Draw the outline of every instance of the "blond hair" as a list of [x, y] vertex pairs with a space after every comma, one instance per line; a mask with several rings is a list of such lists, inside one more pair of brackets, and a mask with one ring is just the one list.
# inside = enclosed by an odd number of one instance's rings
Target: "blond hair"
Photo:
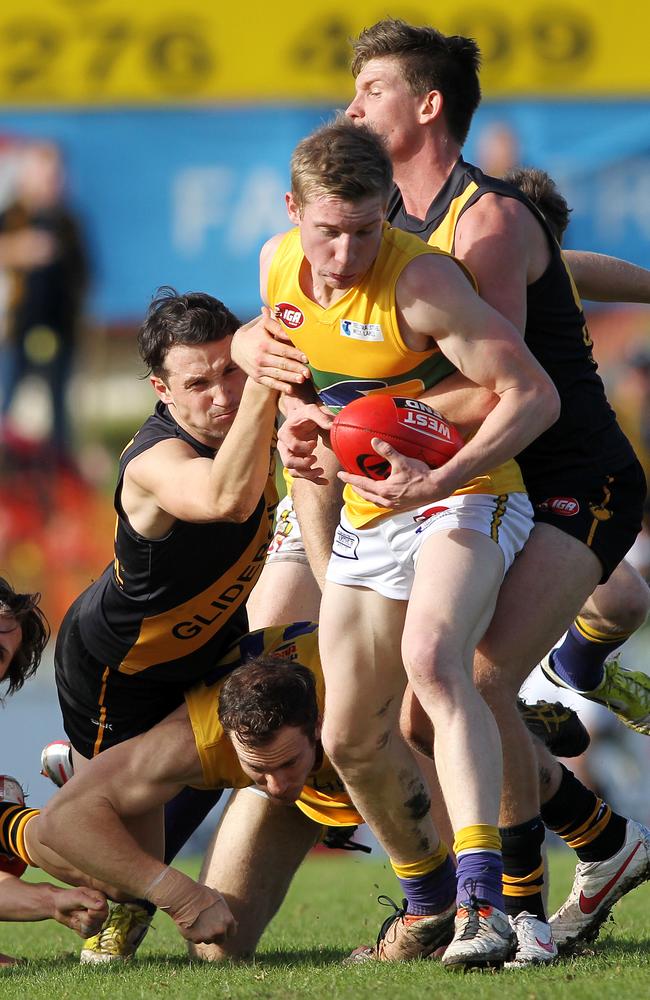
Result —
[[356, 125], [341, 113], [334, 121], [321, 127], [302, 140], [295, 148], [291, 162], [291, 183], [292, 193], [301, 209], [308, 200], [325, 195], [333, 196], [349, 202], [356, 202], [368, 197], [379, 196], [387, 202], [393, 183], [391, 161], [382, 138], [366, 126]]

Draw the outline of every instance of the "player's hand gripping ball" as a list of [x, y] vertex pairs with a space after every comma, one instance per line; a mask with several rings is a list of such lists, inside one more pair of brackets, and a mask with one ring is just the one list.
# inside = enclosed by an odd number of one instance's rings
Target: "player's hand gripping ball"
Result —
[[372, 449], [371, 438], [380, 438], [404, 455], [424, 462], [431, 468], [439, 468], [458, 452], [464, 443], [459, 431], [437, 411], [416, 399], [383, 395], [368, 395], [354, 400], [342, 408], [335, 418], [330, 430], [332, 447], [344, 470], [376, 480], [387, 479], [392, 469], [389, 462]]

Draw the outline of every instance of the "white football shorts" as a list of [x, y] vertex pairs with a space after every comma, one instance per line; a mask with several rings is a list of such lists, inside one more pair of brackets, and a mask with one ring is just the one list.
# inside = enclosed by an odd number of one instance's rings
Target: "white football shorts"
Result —
[[371, 522], [367, 527], [353, 528], [343, 510], [336, 533], [326, 578], [335, 583], [369, 588], [391, 599], [408, 600], [412, 589], [419, 552], [424, 541], [434, 533], [460, 528], [478, 531], [492, 538], [504, 554], [504, 575], [525, 543], [533, 527], [533, 510], [526, 493], [516, 492], [498, 496], [490, 494], [470, 494], [458, 495]]

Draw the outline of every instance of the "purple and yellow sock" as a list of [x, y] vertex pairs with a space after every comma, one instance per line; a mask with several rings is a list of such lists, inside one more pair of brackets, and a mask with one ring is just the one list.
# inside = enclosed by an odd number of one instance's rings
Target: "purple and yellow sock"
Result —
[[626, 641], [631, 633], [626, 632], [613, 634], [599, 631], [591, 626], [579, 616], [570, 627], [564, 640], [552, 654], [552, 666], [556, 673], [564, 680], [579, 691], [591, 692], [602, 682], [604, 675], [604, 666], [606, 659]]
[[402, 863], [391, 860], [391, 865], [399, 881], [407, 901], [407, 913], [416, 916], [433, 915], [444, 911], [453, 903], [456, 885], [455, 870], [446, 845], [440, 843], [436, 851], [423, 860], [410, 863]]
[[457, 902], [459, 906], [466, 904], [473, 897], [503, 911], [504, 907], [503, 890], [503, 862], [501, 852], [501, 838], [497, 827], [485, 824], [475, 824], [461, 829], [455, 834], [454, 849], [457, 860]]

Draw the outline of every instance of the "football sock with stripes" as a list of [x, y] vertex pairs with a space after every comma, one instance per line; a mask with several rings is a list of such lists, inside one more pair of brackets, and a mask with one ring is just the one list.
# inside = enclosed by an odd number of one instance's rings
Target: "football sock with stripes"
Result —
[[433, 915], [444, 911], [454, 902], [456, 887], [455, 870], [446, 845], [440, 843], [437, 850], [423, 860], [411, 863], [401, 863], [391, 860], [391, 865], [397, 876], [407, 903], [407, 913], [416, 916]]
[[542, 821], [573, 849], [581, 862], [594, 862], [607, 860], [620, 850], [624, 842], [626, 833], [626, 819], [614, 812], [608, 804], [585, 786], [562, 764], [563, 775], [559, 789], [549, 801], [541, 806]]
[[544, 864], [541, 851], [545, 835], [544, 825], [539, 815], [526, 822], [513, 827], [500, 828], [504, 869], [503, 884], [505, 911], [508, 915], [514, 917], [525, 911], [543, 921], [547, 920], [542, 895], [544, 876]]
[[485, 824], [475, 824], [463, 828], [455, 833], [454, 850], [457, 860], [457, 904], [462, 905], [467, 903], [474, 897], [502, 911], [504, 910], [504, 903], [502, 882], [503, 878], [503, 862], [501, 852], [501, 838], [497, 827]]
[[563, 642], [551, 654], [551, 665], [559, 676], [577, 690], [588, 692], [593, 691], [602, 682], [604, 675], [604, 666], [606, 659], [620, 647], [629, 637], [629, 632], [612, 634], [599, 631], [589, 626], [585, 620], [579, 617], [571, 625]]
[[0, 802], [0, 853], [4, 854], [11, 858], [18, 858], [26, 865], [34, 865], [26, 851], [24, 839], [24, 833], [27, 823], [34, 817], [39, 815], [40, 810], [28, 807], [11, 802]]

